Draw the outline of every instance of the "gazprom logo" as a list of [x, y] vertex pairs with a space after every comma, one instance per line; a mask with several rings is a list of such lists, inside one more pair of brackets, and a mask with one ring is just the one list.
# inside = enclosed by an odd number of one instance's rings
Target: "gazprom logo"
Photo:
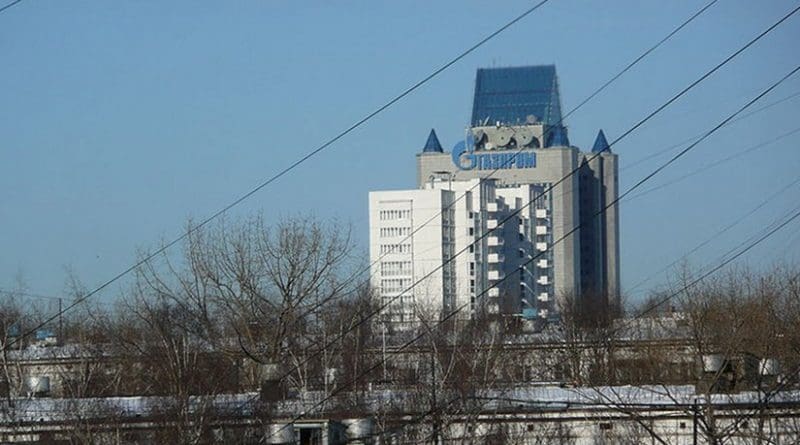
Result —
[[463, 142], [459, 142], [453, 149], [451, 154], [453, 162], [460, 170], [471, 170], [475, 169], [482, 170], [508, 169], [517, 168], [534, 168], [536, 165], [536, 155], [534, 151], [489, 152], [479, 153], [467, 149], [467, 144]]

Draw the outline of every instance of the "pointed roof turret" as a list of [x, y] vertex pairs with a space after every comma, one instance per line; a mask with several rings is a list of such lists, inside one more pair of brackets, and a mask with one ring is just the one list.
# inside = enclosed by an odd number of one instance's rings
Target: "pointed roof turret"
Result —
[[601, 129], [598, 134], [593, 145], [592, 150], [593, 153], [597, 153], [605, 151], [610, 151], [610, 147], [604, 134], [603, 130]]
[[567, 135], [567, 131], [565, 127], [558, 125], [560, 126], [553, 127], [550, 131], [550, 135], [547, 147], [569, 147], [570, 145]]
[[423, 153], [443, 153], [443, 150], [434, 129], [431, 129], [426, 143], [423, 149]]

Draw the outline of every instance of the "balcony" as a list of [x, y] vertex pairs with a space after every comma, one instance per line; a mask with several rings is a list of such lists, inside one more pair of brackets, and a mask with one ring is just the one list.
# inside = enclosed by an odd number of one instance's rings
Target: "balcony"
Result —
[[549, 268], [549, 263], [547, 259], [541, 259], [537, 261], [536, 266], [541, 269], [544, 269]]
[[490, 253], [487, 257], [487, 262], [491, 264], [494, 263], [499, 263], [505, 261], [505, 257], [503, 254], [495, 253]]
[[548, 276], [540, 276], [537, 280], [536, 282], [541, 285], [547, 285], [549, 284], [549, 280]]
[[498, 236], [490, 236], [487, 238], [487, 242], [488, 246], [492, 247], [501, 246], [504, 244], [503, 238]]
[[539, 316], [542, 318], [546, 318], [548, 315], [549, 311], [546, 309], [543, 309], [539, 310]]
[[492, 229], [494, 229], [499, 226], [497, 220], [493, 219], [489, 219], [488, 221], [487, 219], [487, 228], [491, 230]]
[[494, 270], [492, 270], [488, 272], [488, 279], [491, 280], [495, 281], [500, 280], [504, 278], [504, 275], [502, 271]]
[[536, 209], [535, 212], [535, 217], [543, 219], [548, 217], [548, 213], [547, 209]]
[[535, 228], [535, 234], [538, 235], [546, 235], [548, 232], [548, 227], [543, 225], [537, 225]]
[[486, 206], [486, 210], [489, 212], [497, 212], [498, 210], [498, 206], [496, 202], [488, 202]]
[[497, 288], [490, 288], [487, 293], [489, 297], [499, 297], [499, 289]]
[[548, 245], [547, 247], [547, 243], [541, 242], [537, 242], [535, 245], [536, 250], [542, 252], [547, 251]]
[[549, 301], [549, 294], [546, 292], [542, 292], [537, 296], [537, 300], [540, 301], [545, 302]]

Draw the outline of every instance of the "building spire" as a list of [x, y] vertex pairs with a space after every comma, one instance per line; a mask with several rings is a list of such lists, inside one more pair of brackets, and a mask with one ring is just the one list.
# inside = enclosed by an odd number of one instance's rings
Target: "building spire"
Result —
[[598, 134], [595, 140], [594, 144], [592, 148], [592, 152], [595, 153], [606, 151], [611, 152], [610, 147], [604, 134], [603, 130], [601, 129]]
[[547, 146], [560, 147], [569, 147], [570, 145], [567, 135], [566, 128], [560, 125], [551, 128], [550, 133], [549, 142]]
[[426, 143], [423, 149], [423, 153], [443, 153], [443, 150], [434, 129], [431, 129]]

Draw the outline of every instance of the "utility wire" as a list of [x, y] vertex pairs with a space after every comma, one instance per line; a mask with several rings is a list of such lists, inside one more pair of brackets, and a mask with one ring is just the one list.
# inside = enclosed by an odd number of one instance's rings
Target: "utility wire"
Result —
[[752, 153], [759, 149], [763, 148], [792, 135], [800, 132], [800, 127], [797, 128], [764, 142], [754, 145], [721, 159], [714, 161], [682, 175], [669, 181], [650, 188], [628, 198], [624, 201], [627, 202], [636, 199], [674, 184], [703, 172], [744, 155]]
[[[651, 53], [671, 38], [719, 0], [712, 0], [670, 32], [669, 34], [650, 47], [616, 74], [604, 83], [577, 105], [570, 110], [555, 123], [554, 127], [562, 125], [566, 118], [581, 108]], [[480, 184], [476, 184], [457, 197], [453, 202], [438, 212], [432, 217], [425, 221], [399, 242], [399, 244], [411, 239], [421, 229], [434, 221], [444, 213], [455, 206], [457, 202], [466, 197], [467, 193], [475, 189]], [[511, 161], [507, 160], [486, 175], [481, 179], [489, 179], [506, 166]], [[387, 254], [382, 254], [363, 271], [358, 274], [368, 271], [374, 265], [378, 263]], [[552, 128], [547, 128], [542, 138], [546, 142], [548, 132], [552, 131]], [[525, 150], [525, 147], [519, 147], [517, 154]]]
[[[717, 131], [725, 124], [751, 106], [800, 70], [800, 65], [792, 70], [726, 118], [718, 124], [710, 129], [698, 140], [644, 177], [626, 191], [621, 195], [609, 203], [593, 215], [592, 219], [596, 218], [618, 203], [622, 199], [662, 171], [687, 153]], [[764, 237], [760, 238], [757, 242], [730, 259], [723, 262], [718, 266], [703, 275], [703, 277], [707, 276], [723, 267], [745, 252], [771, 235], [788, 223], [787, 221]], [[448, 314], [440, 320], [435, 323], [434, 328], [437, 328], [452, 318], [458, 313], [470, 305], [472, 303], [466, 303]], [[427, 332], [423, 331], [393, 351], [393, 353], [401, 352], [409, 346], [424, 336]], [[335, 395], [344, 390], [348, 385], [343, 385], [331, 392], [331, 394], [306, 412], [311, 411], [329, 400]], [[486, 294], [490, 290], [496, 287], [502, 283], [512, 275], [509, 274], [504, 277], [482, 291], [479, 295], [476, 295], [476, 300]], [[375, 370], [382, 365], [383, 359], [368, 369], [357, 376], [350, 384], [356, 383], [360, 378]], [[551, 244], [553, 245], [558, 244], [581, 228], [582, 222]], [[643, 119], [636, 124], [632, 129], [624, 133], [623, 137], [629, 134], [644, 123], [647, 119]], [[537, 255], [532, 257], [521, 265], [521, 268], [529, 264], [539, 257], [542, 253], [537, 253]], [[667, 102], [669, 104], [675, 100], [688, 90], [687, 88]], [[530, 201], [514, 213], [515, 214], [536, 200], [535, 199]], [[304, 412], [290, 422], [290, 424], [303, 417]], [[665, 106], [660, 106], [656, 111], [664, 110]], [[513, 215], [498, 224], [499, 227]], [[701, 79], [707, 78], [710, 74], [706, 73]], [[691, 287], [700, 281], [695, 281], [689, 285]], [[414, 286], [420, 283], [424, 278], [416, 282]], [[700, 83], [696, 81], [691, 84], [692, 86]], [[655, 112], [648, 115], [648, 118], [656, 114]], [[792, 12], [792, 14], [800, 9], [800, 6]], [[715, 70], [724, 65], [720, 63]], [[800, 213], [796, 213], [793, 219], [800, 215]], [[314, 356], [318, 355], [319, 351], [311, 355]], [[731, 56], [725, 60], [728, 61], [733, 58]], [[614, 142], [618, 142], [621, 138], [617, 138]], [[367, 318], [371, 318], [375, 312], [374, 312]], [[736, 54], [740, 53], [743, 50], [738, 50]], [[456, 256], [465, 251], [461, 250]], [[308, 361], [303, 359], [302, 364]], [[638, 316], [643, 316], [647, 311]], [[448, 262], [446, 260], [441, 267]], [[331, 344], [327, 344], [322, 350]], [[559, 182], [563, 181], [566, 177], [560, 180]], [[276, 430], [273, 435], [278, 433]], [[748, 45], [752, 44], [752, 40]], [[493, 232], [491, 230], [486, 233]], [[770, 29], [774, 28], [775, 24]]]
[[[652, 154], [631, 162], [625, 165], [620, 167], [620, 171], [626, 170], [654, 158], [668, 155], [672, 151], [687, 143], [690, 143], [698, 138], [703, 134], [698, 134], [663, 149], [658, 150]], [[731, 121], [728, 125], [738, 122], [787, 101], [800, 96], [800, 91], [763, 106], [757, 109], [742, 115]]]
[[[800, 9], [799, 6], [778, 21], [746, 44], [687, 87], [673, 97], [663, 105], [655, 110], [611, 143], [609, 147], [634, 131], [650, 119], [719, 69], [782, 23]], [[600, 211], [604, 212], [610, 207], [614, 205], [623, 197], [640, 186], [697, 145], [745, 109], [754, 103], [796, 72], [800, 67], [792, 71], [721, 123], [707, 132], [702, 138], [676, 155], [665, 164], [641, 180], [630, 189]], [[367, 317], [363, 317], [360, 321], [354, 324], [347, 330], [340, 335], [343, 335], [361, 325], [381, 311], [377, 310], [370, 313]], [[441, 319], [436, 326], [440, 326], [466, 307], [467, 305], [462, 306]], [[401, 351], [423, 336], [424, 331], [394, 351]], [[555, 184], [551, 185], [548, 191], [562, 182], [578, 170], [575, 169]], [[508, 275], [482, 292], [481, 296], [504, 281]], [[344, 385], [320, 402], [324, 403], [336, 394], [344, 389]], [[440, 269], [450, 261], [467, 249], [464, 249], [435, 269]], [[333, 343], [328, 343], [310, 356], [314, 357]], [[561, 241], [579, 229], [579, 225], [556, 242]], [[402, 293], [404, 294], [429, 276], [427, 275]], [[483, 234], [476, 242], [496, 229], [492, 229]], [[380, 363], [370, 368], [365, 372], [370, 372], [378, 367]], [[513, 215], [500, 222], [499, 227]], [[287, 373], [279, 379], [282, 380], [290, 374]], [[530, 263], [536, 257], [532, 257], [526, 264]], [[535, 200], [531, 200], [523, 208], [529, 205]], [[301, 362], [306, 363], [310, 357]], [[514, 215], [523, 209], [519, 208]], [[278, 434], [278, 430], [271, 435]], [[600, 156], [599, 152], [594, 156]], [[366, 374], [362, 373], [358, 378]]]
[[[693, 287], [708, 277], [737, 259], [770, 237], [800, 216], [800, 211], [795, 213], [792, 217], [776, 225], [764, 234], [748, 244], [747, 242], [740, 244], [739, 248], [745, 244], [747, 245], [734, 256], [721, 262], [717, 265], [701, 275], [701, 276], [680, 288], [654, 304], [646, 310], [628, 320], [622, 325], [616, 328], [607, 335], [612, 338], [624, 330], [629, 325], [636, 320], [643, 317], [648, 313], [678, 295]], [[557, 367], [568, 362], [571, 358], [567, 357], [552, 366]], [[772, 392], [770, 397], [779, 392], [782, 386], [779, 386]], [[788, 379], [787, 382], [783, 382], [783, 386], [787, 385]], [[429, 412], [425, 416], [434, 414]], [[382, 436], [388, 433], [381, 433]], [[409, 423], [405, 427], [413, 424]], [[540, 403], [531, 401], [531, 403]]]
[[[798, 66], [780, 79], [713, 128], [708, 131], [697, 141], [654, 170], [615, 200], [599, 211], [593, 218], [606, 211], [621, 199], [668, 166], [715, 132], [725, 124], [738, 115], [797, 72], [800, 68]], [[797, 212], [789, 219], [778, 225], [737, 253], [701, 275], [700, 277], [684, 286], [678, 291], [670, 294], [628, 321], [628, 324], [650, 312], [686, 290], [693, 287], [704, 279], [732, 262], [774, 234], [795, 219], [800, 216], [800, 212]], [[483, 291], [480, 295], [483, 295], [512, 275], [508, 275]], [[580, 224], [552, 244], [555, 244], [563, 240], [580, 228]], [[462, 306], [450, 314], [441, 322], [436, 325], [440, 325], [456, 313], [464, 309], [466, 305]], [[625, 324], [614, 330], [612, 336], [626, 328]], [[531, 257], [522, 267], [534, 261], [540, 254], [535, 257]], [[416, 341], [417, 337], [411, 340]], [[407, 347], [407, 343], [403, 348]]]
[[[424, 79], [405, 91], [382, 107], [378, 109], [344, 131], [277, 174], [224, 208], [190, 229], [178, 238], [168, 243], [83, 297], [79, 298], [61, 312], [66, 312], [81, 303], [112, 283], [157, 256], [184, 239], [233, 207], [248, 198], [261, 189], [285, 174], [300, 164], [324, 149], [407, 95], [506, 29], [519, 21], [546, 3], [548, 0], [544, 0], [533, 6], [493, 33], [488, 36]], [[569, 115], [576, 111], [597, 95], [648, 55], [718, 1], [712, 0], [688, 19], [634, 60], [563, 117], [559, 124]], [[309, 309], [308, 313], [312, 312], [326, 303], [326, 301], [322, 301]], [[58, 315], [43, 323], [43, 325], [55, 319]], [[492, 174], [500, 169], [493, 170]], [[287, 377], [288, 373], [280, 379]]]
[[[670, 299], [686, 291], [717, 271], [723, 268], [768, 238], [800, 216], [800, 212], [796, 212], [792, 217], [782, 222], [779, 222], [785, 218], [783, 216], [770, 225], [766, 233], [759, 237], [755, 235], [732, 249], [734, 251], [749, 243], [749, 245], [740, 251], [733, 257], [724, 260], [724, 255], [718, 265], [704, 273], [700, 277], [685, 285], [645, 311], [633, 317], [623, 325], [615, 329], [607, 335], [613, 337], [626, 328], [626, 325], [644, 316], [648, 312], [660, 306]], [[772, 391], [765, 399], [763, 403], [768, 403], [769, 399], [775, 395], [784, 387], [788, 384], [788, 379]], [[567, 357], [553, 366], [557, 367], [569, 362], [569, 357]], [[800, 370], [800, 366], [792, 372], [795, 373]], [[433, 413], [428, 412], [422, 418]], [[389, 433], [382, 433], [379, 435], [385, 435]], [[412, 425], [412, 423], [404, 425], [407, 426]], [[540, 403], [532, 401], [531, 403]]]
[[[797, 11], [800, 7], [798, 7], [731, 55], [683, 90], [675, 95], [666, 103], [651, 113], [624, 134], [609, 144], [609, 148], [621, 140], [637, 128], [642, 125], [665, 108], [730, 61], [780, 24]], [[396, 301], [406, 295], [408, 292], [468, 250], [470, 246], [467, 246], [418, 280], [409, 287], [390, 299], [374, 310], [361, 320], [342, 333], [309, 357], [306, 361], [336, 342], [353, 329], [358, 327], [390, 306]], [[473, 246], [499, 229], [505, 222], [513, 218], [531, 203], [540, 197], [545, 195], [579, 171], [580, 167], [578, 166], [529, 202], [524, 206], [516, 210], [506, 218], [499, 222], [497, 227], [482, 234], [470, 245]], [[679, 26], [668, 37], [673, 35], [715, 2], [711, 2]], [[426, 221], [405, 238], [409, 239], [420, 229], [440, 216], [445, 209]], [[624, 68], [623, 72], [630, 68], [644, 57], [640, 57]], [[665, 38], [645, 52], [648, 53], [668, 39]], [[602, 152], [594, 153], [588, 162], [600, 156]], [[501, 169], [497, 167], [486, 178], [490, 177]], [[451, 206], [456, 202], [466, 196], [466, 192], [457, 198]], [[597, 93], [611, 83], [610, 81], [599, 88]], [[371, 263], [370, 267], [378, 262], [383, 256]], [[282, 376], [281, 380], [290, 374], [286, 373]], [[618, 74], [612, 78], [619, 78]], [[580, 104], [586, 104], [586, 100]]]
[[[707, 132], [699, 139], [643, 178], [593, 216], [594, 218], [605, 212], [626, 196], [666, 168], [733, 119], [798, 71], [800, 66], [798, 66], [728, 117]], [[609, 147], [631, 133], [694, 87], [730, 61], [798, 11], [800, 6], [798, 6], [774, 24], [746, 44], [669, 100], [648, 115], [611, 143]], [[444, 262], [432, 272], [426, 275], [400, 294], [402, 295], [406, 293], [435, 272], [442, 268], [460, 254], [468, 249], [465, 248]], [[498, 223], [499, 228], [507, 221], [535, 201], [535, 198]], [[439, 326], [472, 303], [467, 303], [449, 314], [435, 325]], [[507, 275], [476, 296], [476, 300], [506, 280], [511, 275]], [[580, 224], [553, 243], [555, 245], [580, 229]], [[577, 171], [576, 169], [549, 187], [548, 191], [562, 182]], [[380, 309], [354, 325], [357, 327], [362, 324], [380, 311]], [[422, 333], [402, 346], [399, 352], [421, 337]], [[524, 263], [519, 267], [524, 267], [539, 257], [541, 252]], [[479, 237], [475, 243], [495, 230], [491, 229]], [[317, 355], [331, 344], [330, 342], [311, 356]], [[281, 380], [290, 374], [286, 373]], [[306, 363], [308, 359], [302, 361]], [[719, 269], [715, 268], [712, 272]], [[597, 153], [595, 157], [601, 154]]]
[[23, 0], [15, 0], [11, 2], [2, 7], [0, 7], [0, 13], [1, 13], [14, 6], [22, 1]]
[[[501, 33], [526, 17], [548, 2], [550, 0], [542, 0], [508, 22], [437, 69], [361, 119], [275, 174], [229, 204], [193, 226], [176, 238], [157, 249], [129, 267], [106, 281], [98, 287], [81, 297], [65, 308], [60, 312], [65, 312], [70, 310], [97, 293], [185, 239], [228, 211], [285, 175], [372, 119], [379, 114], [392, 106], [434, 78]], [[21, 338], [33, 333], [39, 326], [33, 330], [25, 333]], [[57, 318], [58, 313], [45, 322], [49, 322]], [[3, 347], [12, 346], [13, 342]]]
[[[719, 0], [712, 0], [675, 28], [671, 32], [649, 48], [627, 65], [559, 119], [555, 126], [562, 125], [566, 118], [575, 112], [604, 90], [647, 56], [671, 38]], [[433, 216], [419, 225], [404, 238], [396, 244], [402, 244], [411, 239], [421, 230], [436, 220], [445, 212], [456, 206], [457, 203], [463, 199], [481, 183], [478, 183], [457, 196], [453, 201], [442, 209], [438, 209]], [[352, 275], [347, 281], [354, 280], [361, 275], [368, 272], [391, 252], [386, 252], [381, 254], [373, 261], [363, 269]], [[491, 171], [481, 179], [490, 179], [511, 161], [506, 159], [502, 164]], [[328, 302], [325, 300], [311, 308], [297, 320], [300, 320]], [[545, 142], [548, 134], [552, 129], [547, 127], [542, 138]], [[526, 147], [519, 147], [517, 153], [524, 151]], [[372, 274], [364, 281], [368, 284]], [[386, 304], [388, 306], [402, 294]]]
[[[194, 226], [177, 238], [163, 246], [82, 297], [77, 299], [61, 312], [70, 310], [106, 287], [167, 250], [229, 210], [316, 154], [323, 150], [376, 115], [404, 97], [503, 31], [521, 20], [547, 2], [549, 0], [543, 0], [516, 17], [502, 27], [462, 53], [450, 62], [446, 64], [381, 107], [319, 147], [216, 213]], [[567, 116], [582, 106], [648, 55], [719, 0], [713, 0], [702, 8], [665, 37], [628, 65], [619, 73], [606, 82], [590, 96], [569, 112]], [[322, 305], [326, 302], [321, 302], [305, 314], [312, 312]], [[415, 230], [415, 232], [436, 218], [434, 217]], [[57, 314], [44, 322], [49, 322], [58, 317]], [[32, 330], [19, 338], [23, 338], [33, 332]], [[493, 174], [501, 168], [497, 168], [489, 176]], [[414, 236], [412, 232], [408, 237]], [[563, 122], [563, 117], [559, 122]], [[360, 275], [363, 271], [355, 275]]]
[[[627, 198], [623, 202], [629, 202], [655, 191], [678, 182], [729, 161], [759, 149], [764, 148], [768, 145], [792, 135], [800, 131], [800, 127], [767, 141], [760, 143], [721, 159], [712, 162], [704, 166], [694, 170], [677, 178], [643, 191]], [[557, 194], [553, 196], [553, 201], [569, 195], [573, 194], [574, 190], [566, 190], [559, 195]], [[699, 138], [699, 136], [689, 139], [693, 141]], [[723, 127], [729, 127], [727, 125]], [[682, 143], [678, 145], [684, 145]]]
[[739, 217], [733, 218], [731, 222], [725, 226], [720, 230], [716, 231], [713, 235], [693, 248], [688, 252], [656, 272], [647, 277], [633, 286], [628, 292], [632, 292], [651, 280], [656, 276], [664, 272], [707, 245], [714, 240], [742, 222], [765, 206], [775, 198], [800, 182], [800, 178], [797, 178], [763, 200], [758, 205]]
[[[656, 49], [671, 38], [718, 1], [712, 0], [674, 29], [666, 36], [649, 48], [603, 84], [576, 106], [569, 111], [560, 119], [556, 125], [562, 124], [565, 119], [599, 94]], [[302, 361], [305, 363], [358, 327], [382, 311], [405, 294], [408, 290], [393, 298], [355, 324], [351, 326], [330, 342]], [[476, 185], [460, 195], [444, 209], [439, 210], [436, 215], [425, 221], [397, 244], [401, 244], [412, 237], [421, 229], [437, 219], [445, 211], [455, 206], [458, 201], [466, 197], [467, 193], [476, 187]], [[369, 272], [372, 267], [380, 262], [390, 251], [382, 254], [365, 268], [352, 276], [344, 282], [350, 282], [365, 272]], [[306, 316], [326, 304], [335, 296], [331, 295], [311, 307], [297, 319], [301, 320]], [[483, 179], [489, 179], [504, 166], [498, 166]], [[431, 275], [429, 274], [413, 284], [412, 288]], [[280, 382], [292, 373], [288, 372], [279, 377]], [[520, 147], [519, 152], [523, 151], [525, 147]], [[479, 242], [481, 237], [472, 244]], [[366, 282], [372, 277], [371, 273]], [[568, 177], [576, 172], [572, 171]], [[456, 255], [463, 253], [463, 250]]]
[[[516, 217], [523, 210], [538, 199], [551, 191], [580, 170], [578, 166], [521, 207], [513, 211], [506, 217], [499, 221], [496, 228], [488, 230], [477, 237], [473, 243], [451, 256], [431, 271], [424, 275], [410, 286], [369, 313], [333, 339], [319, 348], [305, 359], [301, 361], [301, 365], [305, 363], [337, 342], [352, 330], [358, 328], [412, 290], [421, 283], [453, 261], [460, 255], [468, 251], [469, 247], [473, 246], [502, 227], [504, 223]], [[682, 90], [673, 96], [666, 102], [654, 110], [609, 144], [609, 148], [629, 135], [649, 120], [728, 63], [800, 10], [799, 5], [770, 26]], [[615, 204], [626, 195], [637, 188], [666, 167], [662, 167], [642, 180], [607, 206], [602, 211]], [[719, 129], [721, 125], [709, 131], [700, 139], [685, 149], [665, 165], [669, 165], [711, 134]], [[759, 99], [785, 80], [784, 78], [762, 93], [755, 99], [751, 103]], [[579, 224], [553, 244], [559, 242], [578, 230]], [[512, 275], [507, 275], [495, 283], [494, 287], [507, 279]], [[604, 152], [597, 152], [588, 160], [590, 161], [600, 156]], [[475, 297], [476, 301], [487, 292], [488, 288]], [[522, 265], [525, 266], [542, 254], [540, 253]], [[292, 372], [287, 372], [280, 377], [280, 381], [289, 376]], [[729, 122], [730, 118], [723, 121], [723, 124]], [[749, 104], [741, 109], [748, 108]], [[458, 311], [464, 308], [463, 305]]]

